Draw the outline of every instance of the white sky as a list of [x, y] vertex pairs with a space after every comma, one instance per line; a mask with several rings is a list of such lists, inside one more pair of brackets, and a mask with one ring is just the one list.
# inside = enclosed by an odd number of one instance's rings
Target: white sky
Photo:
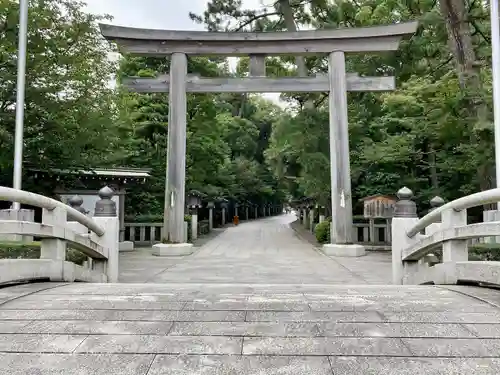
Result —
[[[113, 16], [112, 24], [123, 26], [159, 29], [182, 30], [203, 30], [204, 26], [193, 22], [189, 17], [189, 11], [200, 15], [206, 10], [207, 0], [84, 0], [87, 4], [87, 11], [96, 14], [108, 14]], [[257, 9], [262, 7], [262, 4], [270, 4], [273, 0], [243, 0], [243, 7], [251, 9]], [[279, 102], [279, 94], [275, 93], [269, 93], [263, 95], [274, 101]], [[236, 59], [231, 59], [230, 63], [234, 67], [236, 63]]]

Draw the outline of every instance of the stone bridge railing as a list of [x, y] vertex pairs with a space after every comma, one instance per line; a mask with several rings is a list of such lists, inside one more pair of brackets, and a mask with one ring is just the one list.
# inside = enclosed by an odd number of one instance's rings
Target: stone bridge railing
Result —
[[[59, 201], [40, 195], [20, 190], [0, 186], [0, 200], [15, 202], [32, 206], [42, 208], [42, 222], [7, 220], [0, 220], [0, 235], [20, 235], [24, 237], [32, 237], [41, 238], [40, 259], [0, 259], [0, 283], [46, 279], [57, 281], [118, 282], [118, 252], [119, 220], [116, 214], [116, 204], [111, 199], [114, 192], [108, 187], [102, 188], [99, 192], [100, 201], [96, 203], [95, 215], [92, 219]], [[90, 258], [86, 266], [79, 266], [66, 260], [67, 245]]]
[[[493, 203], [500, 202], [500, 188], [489, 190], [463, 197], [448, 203], [435, 206], [433, 210], [419, 220], [412, 191], [405, 187], [398, 191], [397, 195], [399, 200], [396, 204], [394, 217], [392, 221], [392, 267], [393, 283], [397, 285], [406, 284], [455, 284], [459, 282], [472, 282], [477, 283], [500, 284], [500, 262], [486, 261], [468, 261], [468, 243], [471, 239], [475, 239], [500, 235], [500, 221], [467, 224], [467, 209]], [[441, 262], [436, 255], [437, 252], [442, 252]]]

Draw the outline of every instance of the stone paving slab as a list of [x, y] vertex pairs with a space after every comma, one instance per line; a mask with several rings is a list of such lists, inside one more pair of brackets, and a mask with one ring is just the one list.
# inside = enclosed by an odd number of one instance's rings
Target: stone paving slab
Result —
[[57, 375], [157, 375], [161, 374], [238, 375], [330, 375], [499, 374], [500, 368], [500, 292], [492, 289], [458, 286], [451, 287], [382, 285], [385, 277], [390, 278], [389, 264], [384, 258], [336, 259], [325, 256], [290, 232], [289, 218], [285, 215], [233, 227], [201, 246], [194, 255], [177, 260], [156, 258], [157, 264], [139, 254], [132, 254], [122, 274], [123, 284], [43, 283], [19, 285], [0, 289], [0, 374]]
[[155, 355], [120, 355], [114, 354], [110, 355], [90, 354], [62, 354], [0, 353], [0, 374], [19, 375], [66, 375], [70, 374], [87, 375], [146, 375], [155, 358]]
[[416, 357], [412, 358], [390, 357], [381, 358], [365, 357], [330, 357], [330, 361], [335, 375], [413, 375], [417, 374], [434, 375], [464, 375], [468, 374], [481, 375], [491, 375], [500, 373], [500, 360], [487, 358], [476, 359], [464, 358], [420, 358]]
[[400, 339], [391, 338], [341, 337], [336, 338], [332, 337], [323, 337], [305, 338], [301, 337], [287, 338], [264, 337], [258, 338], [251, 338], [245, 337], [243, 344], [243, 354], [248, 355], [300, 355], [304, 356], [311, 355], [362, 355], [385, 356], [409, 356], [413, 354], [404, 344]]
[[[500, 312], [487, 302], [468, 295], [469, 287], [452, 290], [431, 286], [389, 286], [384, 288], [367, 285], [292, 285], [288, 286], [265, 284], [204, 285], [196, 284], [150, 284], [148, 289], [136, 284], [92, 284], [70, 284], [53, 286], [49, 283], [22, 287], [25, 295], [0, 305], [0, 374], [132, 374], [137, 375], [164, 374], [277, 374], [429, 374], [497, 374], [500, 369]], [[90, 303], [94, 309], [42, 309], [39, 305], [51, 300], [55, 302]], [[357, 302], [363, 306], [368, 302], [376, 302], [372, 311], [349, 311]], [[337, 311], [315, 311], [316, 304], [333, 302]], [[127, 302], [120, 307], [96, 309], [97, 304], [107, 302]], [[22, 302], [32, 304], [33, 310], [12, 308]], [[177, 311], [166, 305], [160, 310], [154, 310], [157, 306], [144, 303], [170, 303]], [[309, 306], [306, 311], [295, 311], [287, 306]], [[495, 299], [499, 291], [482, 289]], [[424, 305], [432, 306], [421, 311], [413, 311]], [[113, 295], [112, 290], [129, 294]], [[280, 307], [285, 310], [265, 310]], [[466, 310], [454, 307], [469, 306]], [[393, 312], [398, 303], [401, 308]], [[9, 293], [10, 287], [1, 290]]]
[[189, 336], [151, 335], [88, 335], [76, 349], [77, 353], [127, 353], [146, 354], [150, 353], [161, 354], [226, 354], [228, 355], [241, 354], [241, 350], [243, 337]]
[[[283, 215], [255, 221], [244, 222], [237, 226], [228, 228], [217, 236], [206, 242], [191, 255], [186, 257], [153, 257], [151, 249], [141, 249], [139, 253], [123, 253], [120, 258], [120, 281], [127, 282], [167, 283], [172, 282], [197, 283], [247, 283], [256, 284], [260, 283], [305, 284], [368, 284], [372, 283], [383, 284], [390, 282], [390, 254], [374, 259], [363, 258], [363, 261], [330, 258], [318, 251], [308, 242], [298, 237], [290, 225], [296, 219], [295, 215]], [[351, 267], [347, 262], [356, 262]], [[373, 271], [375, 265], [377, 277]]]

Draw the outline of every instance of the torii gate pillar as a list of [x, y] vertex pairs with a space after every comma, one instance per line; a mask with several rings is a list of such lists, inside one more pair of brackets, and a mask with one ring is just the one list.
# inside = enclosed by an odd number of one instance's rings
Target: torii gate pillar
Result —
[[164, 231], [166, 239], [170, 242], [179, 244], [185, 242], [184, 235], [185, 182], [186, 164], [185, 158], [186, 154], [186, 128], [187, 124], [186, 115], [187, 111], [186, 90], [187, 60], [187, 56], [182, 53], [173, 53], [171, 57], [170, 75], [168, 131], [167, 162], [164, 215]]
[[351, 182], [349, 147], [348, 120], [347, 87], [344, 51], [336, 51], [329, 54], [328, 60], [330, 93], [329, 98], [329, 132], [330, 154], [331, 191], [332, 219], [330, 231], [332, 243], [324, 245], [324, 250], [328, 255], [345, 256], [361, 256], [365, 254], [364, 246], [353, 244], [352, 233], [352, 205]]

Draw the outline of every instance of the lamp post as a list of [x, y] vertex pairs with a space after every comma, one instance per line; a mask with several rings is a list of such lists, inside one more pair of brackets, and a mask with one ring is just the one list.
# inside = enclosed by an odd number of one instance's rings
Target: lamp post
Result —
[[500, 187], [500, 25], [499, 16], [500, 18], [498, 0], [490, 0], [491, 35], [492, 45], [492, 61], [493, 91], [494, 124], [495, 153], [496, 175], [496, 183], [497, 187]]
[[[16, 117], [15, 128], [14, 157], [13, 186], [14, 189], [21, 189], [22, 185], [22, 169], [23, 147], [24, 117], [25, 95], [25, 78], [26, 72], [27, 38], [28, 14], [28, 0], [20, 0], [20, 11], [19, 34], [18, 48], [17, 69]], [[20, 209], [20, 202], [14, 202], [12, 207], [16, 210]]]

